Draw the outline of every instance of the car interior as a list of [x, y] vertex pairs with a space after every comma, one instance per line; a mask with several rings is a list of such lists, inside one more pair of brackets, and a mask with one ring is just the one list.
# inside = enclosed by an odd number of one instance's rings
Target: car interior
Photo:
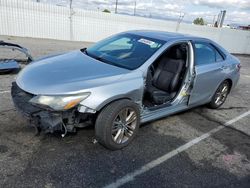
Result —
[[188, 65], [188, 47], [187, 43], [181, 43], [174, 45], [167, 49], [149, 68], [147, 74], [146, 83], [143, 101], [143, 105], [146, 107], [152, 107], [168, 103], [170, 103], [177, 95], [182, 85], [183, 81]]

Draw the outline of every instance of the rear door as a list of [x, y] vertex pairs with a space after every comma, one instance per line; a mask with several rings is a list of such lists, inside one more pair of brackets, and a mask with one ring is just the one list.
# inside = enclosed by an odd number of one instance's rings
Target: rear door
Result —
[[192, 90], [190, 94], [189, 103], [189, 105], [203, 104], [209, 102], [219, 84], [223, 81], [226, 75], [226, 73], [225, 69], [227, 68], [224, 54], [220, 51], [214, 46], [208, 42], [200, 41], [195, 41], [193, 42], [194, 54], [194, 61], [195, 77]]

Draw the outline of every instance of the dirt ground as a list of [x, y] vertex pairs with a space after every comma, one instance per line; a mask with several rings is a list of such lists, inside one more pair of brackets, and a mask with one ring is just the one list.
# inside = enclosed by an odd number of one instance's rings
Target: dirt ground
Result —
[[[172, 151], [190, 141], [242, 114], [250, 110], [250, 56], [237, 56], [241, 61], [242, 65], [240, 81], [235, 89], [231, 93], [223, 106], [215, 111], [203, 106], [149, 123], [142, 125], [136, 138], [131, 145], [119, 151], [109, 151], [93, 141], [94, 137], [94, 127], [80, 129], [76, 135], [69, 135], [64, 138], [54, 134], [42, 134], [36, 137], [32, 128], [27, 126], [27, 122], [18, 114], [13, 105], [10, 94], [11, 83], [15, 78], [16, 74], [0, 75], [0, 187], [42, 187], [46, 188], [57, 187], [102, 187], [110, 184], [156, 159]], [[222, 129], [184, 151], [155, 167], [137, 176], [130, 181], [124, 183], [121, 187], [231, 187], [250, 187], [250, 116], [247, 116]], [[89, 46], [91, 43], [12, 37], [0, 36], [0, 40], [17, 43], [30, 49], [32, 55], [36, 58], [46, 55], [64, 52]]]

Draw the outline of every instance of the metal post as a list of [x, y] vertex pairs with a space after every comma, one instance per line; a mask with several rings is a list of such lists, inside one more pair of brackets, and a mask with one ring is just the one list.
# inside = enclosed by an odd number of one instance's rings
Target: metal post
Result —
[[226, 10], [223, 10], [222, 13], [220, 23], [220, 27], [224, 26], [223, 25], [226, 13]]
[[212, 25], [214, 26], [215, 24], [216, 14], [215, 16], [214, 14], [213, 19]]
[[217, 26], [219, 29], [220, 26], [222, 13], [221, 11], [218, 15], [217, 20]]
[[72, 1], [74, 0], [70, 0], [70, 17], [69, 15], [70, 23], [70, 39], [72, 42], [73, 38], [73, 22], [72, 18], [73, 14]]
[[117, 13], [118, 1], [119, 0], [116, 0], [115, 11], [115, 13]]
[[136, 14], [136, 0], [135, 0], [134, 7], [134, 17]]
[[176, 32], [178, 32], [179, 28], [180, 25], [183, 19], [184, 19], [185, 13], [180, 12], [179, 18], [177, 22], [176, 28]]

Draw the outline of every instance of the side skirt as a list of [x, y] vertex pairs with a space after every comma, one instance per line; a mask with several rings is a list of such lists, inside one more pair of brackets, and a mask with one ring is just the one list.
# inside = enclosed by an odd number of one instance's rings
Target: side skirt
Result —
[[174, 114], [178, 112], [184, 111], [189, 109], [191, 108], [186, 105], [188, 104], [181, 104], [177, 105], [173, 105], [163, 108], [151, 111], [146, 109], [141, 116], [141, 123], [144, 123], [158, 119]]

